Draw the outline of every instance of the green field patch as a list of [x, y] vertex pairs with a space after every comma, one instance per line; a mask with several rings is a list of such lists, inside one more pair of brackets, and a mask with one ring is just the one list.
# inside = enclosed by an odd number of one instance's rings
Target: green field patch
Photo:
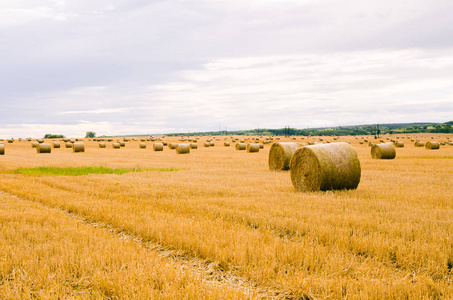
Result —
[[66, 167], [62, 168], [58, 167], [44, 167], [24, 168], [20, 168], [10, 171], [4, 172], [10, 174], [20, 174], [36, 176], [37, 175], [43, 175], [66, 176], [79, 176], [91, 174], [115, 174], [119, 175], [132, 172], [170, 172], [180, 170], [171, 167], [169, 168], [154, 168], [150, 169], [142, 168], [120, 168], [96, 167], [85, 166], [83, 167]]

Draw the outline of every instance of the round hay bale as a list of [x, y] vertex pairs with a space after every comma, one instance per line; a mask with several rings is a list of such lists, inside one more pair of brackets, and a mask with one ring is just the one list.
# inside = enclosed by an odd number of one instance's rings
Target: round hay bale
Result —
[[106, 144], [102, 142], [100, 143], [99, 144], [99, 148], [106, 148]]
[[227, 147], [231, 146], [230, 145], [230, 143], [228, 142], [224, 142], [224, 146]]
[[215, 145], [215, 143], [214, 142], [210, 142], [209, 145], [210, 147], [214, 147]]
[[402, 141], [396, 141], [395, 143], [395, 147], [400, 147], [398, 148], [404, 147], [404, 142]]
[[204, 142], [204, 147], [210, 147], [210, 143], [208, 142]]
[[120, 149], [121, 147], [120, 143], [112, 143], [112, 148], [115, 149]]
[[8, 144], [9, 143], [13, 143], [15, 141], [12, 139], [7, 139]]
[[269, 161], [269, 169], [272, 171], [289, 170], [291, 158], [295, 151], [302, 147], [306, 145], [305, 143], [291, 142], [277, 142], [272, 145], [270, 149], [268, 163]]
[[176, 149], [176, 153], [179, 154], [186, 154], [190, 153], [190, 144], [177, 144]]
[[32, 148], [38, 148], [36, 147], [40, 144], [37, 142], [32, 142], [31, 144]]
[[176, 149], [176, 148], [178, 144], [179, 143], [169, 143], [168, 146], [170, 149]]
[[154, 143], [153, 146], [153, 150], [156, 151], [163, 151], [164, 147], [163, 143]]
[[139, 146], [140, 149], [146, 149], [146, 143], [140, 143]]
[[51, 153], [51, 145], [47, 143], [40, 143], [42, 144], [38, 144], [37, 149], [37, 153]]
[[168, 142], [167, 144], [167, 141], [162, 141], [163, 146], [167, 146]]
[[423, 147], [426, 145], [421, 141], [416, 141], [414, 144], [415, 147]]
[[5, 148], [4, 144], [0, 144], [0, 155], [4, 155], [5, 153]]
[[39, 143], [44, 143], [44, 139], [37, 139], [36, 141]]
[[264, 144], [262, 143], [260, 143], [258, 144], [260, 149], [264, 149]]
[[72, 148], [73, 144], [70, 142], [66, 142], [65, 144], [65, 148]]
[[60, 148], [60, 146], [61, 146], [59, 142], [53, 142], [53, 148]]
[[440, 149], [440, 143], [436, 141], [428, 141], [425, 146], [425, 148], [429, 150], [433, 150]]
[[197, 149], [198, 148], [198, 144], [196, 143], [190, 143], [190, 148], [193, 149]]
[[121, 147], [125, 147], [125, 142], [123, 141], [118, 141], [118, 142], [120, 146]]
[[235, 147], [237, 151], [238, 150], [246, 150], [246, 146], [247, 147], [245, 143], [237, 143]]
[[85, 152], [85, 146], [83, 142], [77, 142], [73, 144], [73, 152], [77, 153], [80, 152]]
[[373, 159], [394, 159], [396, 156], [396, 151], [393, 142], [389, 142], [385, 143], [382, 143], [373, 145], [371, 149], [371, 155]]
[[360, 181], [361, 175], [361, 166], [355, 150], [348, 143], [337, 143], [313, 145], [300, 148], [295, 152], [291, 159], [290, 166], [290, 174], [293, 185], [297, 191], [308, 191], [348, 189], [356, 189]]
[[259, 152], [259, 144], [254, 143], [250, 143], [248, 144], [247, 145], [246, 151], [249, 153], [252, 153]]

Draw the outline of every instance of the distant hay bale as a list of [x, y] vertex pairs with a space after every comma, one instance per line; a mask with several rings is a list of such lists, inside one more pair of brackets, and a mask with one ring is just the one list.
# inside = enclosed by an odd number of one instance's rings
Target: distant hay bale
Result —
[[372, 146], [376, 144], [372, 141], [369, 141], [368, 146], [372, 147]]
[[425, 146], [425, 148], [429, 150], [433, 150], [440, 149], [440, 143], [436, 141], [428, 141]]
[[38, 144], [37, 149], [37, 153], [51, 153], [51, 145], [47, 143], [40, 143], [42, 144]]
[[112, 148], [115, 149], [120, 149], [121, 147], [120, 143], [112, 143]]
[[237, 151], [238, 150], [246, 150], [246, 144], [244, 143], [237, 143], [235, 147]]
[[423, 147], [426, 145], [421, 141], [416, 141], [414, 144], [415, 147]]
[[210, 147], [214, 147], [215, 145], [215, 143], [213, 142], [211, 142], [209, 143]]
[[163, 151], [164, 147], [163, 143], [154, 143], [153, 146], [153, 150], [156, 151]]
[[224, 146], [227, 147], [231, 146], [230, 145], [230, 143], [228, 142], [224, 142]]
[[395, 147], [401, 148], [404, 147], [404, 142], [402, 141], [395, 141]]
[[162, 141], [163, 146], [167, 146], [168, 142], [166, 141]]
[[73, 144], [70, 142], [66, 142], [65, 144], [65, 148], [72, 148]]
[[125, 142], [123, 141], [118, 141], [118, 142], [120, 146], [121, 147], [125, 147]]
[[13, 143], [15, 141], [12, 139], [7, 139], [8, 144], [9, 143]]
[[396, 151], [393, 142], [389, 142], [385, 143], [382, 143], [373, 145], [371, 149], [371, 155], [373, 159], [394, 159], [396, 156]]
[[203, 146], [204, 144], [204, 147], [210, 147], [210, 143], [208, 142], [204, 142]]
[[1, 144], [0, 142], [0, 155], [4, 155], [5, 153], [5, 148], [4, 144]]
[[290, 174], [293, 185], [297, 191], [310, 191], [348, 189], [357, 189], [361, 176], [361, 166], [355, 150], [349, 144], [341, 142], [341, 143], [322, 144], [302, 147], [297, 150], [292, 157], [290, 164]]
[[99, 143], [99, 148], [106, 148], [106, 144], [104, 142], [100, 142], [102, 143]]
[[364, 141], [359, 141], [359, 144], [362, 144], [360, 145], [364, 144]]
[[146, 149], [146, 145], [147, 147], [146, 143], [140, 143], [139, 146], [140, 149]]
[[31, 144], [32, 148], [38, 148], [36, 147], [40, 144], [37, 142], [32, 142]]
[[275, 142], [271, 147], [269, 153], [269, 160], [268, 158], [269, 165], [269, 169], [272, 171], [289, 170], [291, 157], [298, 149], [306, 145], [305, 143], [291, 142]]
[[198, 144], [196, 143], [190, 143], [190, 148], [193, 149], [197, 149], [198, 148]]
[[60, 143], [58, 142], [53, 142], [53, 148], [60, 148]]
[[176, 149], [176, 153], [179, 154], [186, 154], [190, 153], [190, 144], [177, 144]]
[[176, 149], [176, 148], [178, 144], [179, 143], [169, 143], [168, 145], [169, 149]]
[[258, 144], [260, 149], [264, 149], [264, 144], [262, 143], [260, 143]]
[[85, 152], [85, 146], [83, 142], [77, 142], [73, 144], [73, 152], [77, 153], [80, 152]]
[[246, 150], [248, 153], [252, 153], [259, 152], [259, 144], [254, 143], [251, 143], [247, 144]]

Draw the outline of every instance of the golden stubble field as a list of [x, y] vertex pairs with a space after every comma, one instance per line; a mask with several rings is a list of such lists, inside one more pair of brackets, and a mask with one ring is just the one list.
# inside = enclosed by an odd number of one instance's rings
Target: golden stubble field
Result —
[[[397, 154], [395, 160], [372, 160], [368, 143], [359, 144], [360, 138], [342, 137], [337, 141], [349, 141], [356, 150], [361, 163], [362, 177], [357, 190], [317, 192], [295, 192], [288, 171], [271, 172], [268, 168], [269, 143], [256, 154], [235, 150], [234, 143], [229, 147], [223, 147], [223, 136], [213, 147], [203, 148], [204, 136], [199, 139], [197, 149], [181, 156], [166, 147], [163, 152], [154, 152], [150, 141], [145, 149], [139, 149], [139, 141], [129, 141], [122, 149], [98, 148], [98, 142], [85, 140], [85, 153], [74, 153], [69, 148], [52, 149], [52, 154], [37, 154], [29, 142], [5, 143], [6, 154], [0, 157], [0, 295], [2, 299], [97, 298], [121, 299], [128, 298], [209, 299], [270, 298], [311, 299], [453, 298], [453, 146], [446, 145], [437, 150], [418, 149], [406, 136], [417, 137], [423, 141], [446, 140], [453, 135], [429, 134], [404, 135], [405, 148], [396, 148]], [[118, 175], [40, 176], [8, 174], [13, 168], [39, 166], [73, 167], [82, 166], [104, 166], [112, 168], [142, 168], [151, 170]], [[177, 171], [157, 171], [170, 166]], [[178, 142], [176, 138], [164, 138], [169, 142]]]

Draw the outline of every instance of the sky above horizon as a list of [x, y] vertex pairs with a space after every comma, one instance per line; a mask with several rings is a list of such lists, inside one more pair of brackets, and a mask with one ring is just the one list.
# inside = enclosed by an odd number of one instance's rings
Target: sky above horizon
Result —
[[240, 0], [187, 1], [133, 0], [128, 1], [44, 0], [2, 0], [0, 4], [0, 138], [19, 137], [41, 137], [47, 133], [78, 137], [91, 130], [100, 135], [153, 134], [262, 128], [306, 128], [379, 123], [444, 122], [453, 120], [453, 1], [443, 0], [421, 1], [385, 0], [381, 1], [359, 0]]

